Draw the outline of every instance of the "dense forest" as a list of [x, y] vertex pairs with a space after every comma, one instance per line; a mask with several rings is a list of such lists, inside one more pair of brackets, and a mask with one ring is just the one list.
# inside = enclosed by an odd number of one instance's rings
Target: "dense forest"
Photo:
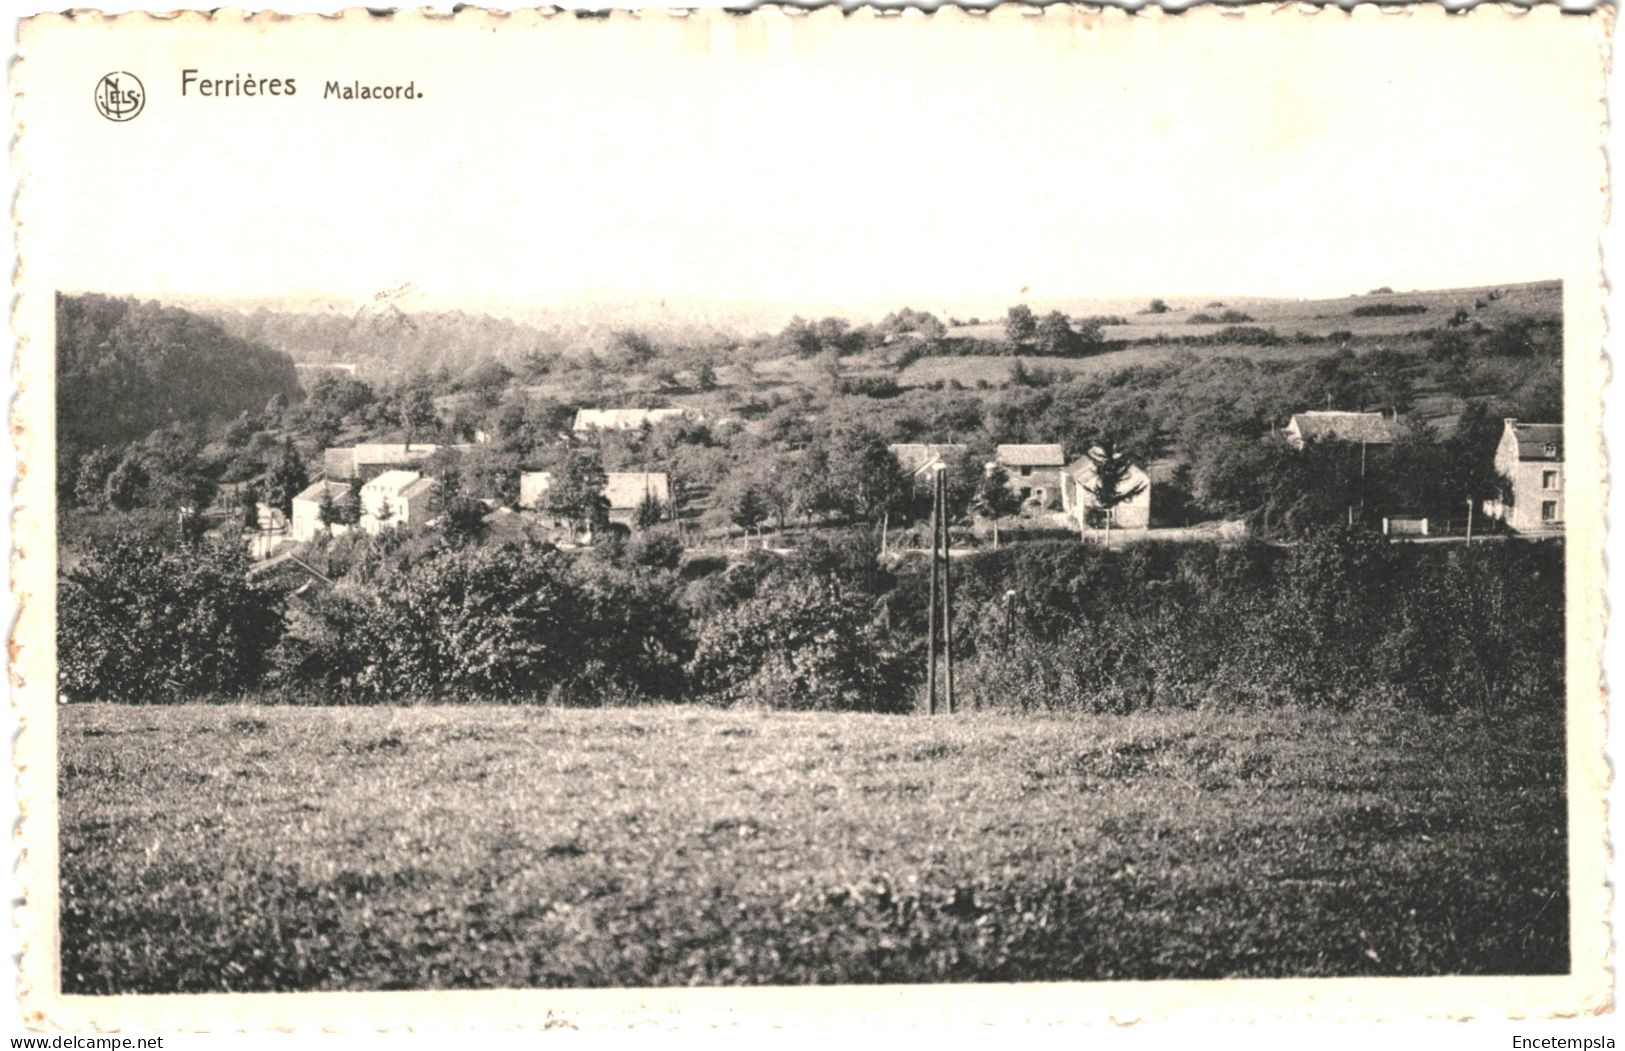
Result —
[[82, 456], [97, 449], [121, 446], [174, 424], [196, 428], [231, 419], [245, 412], [261, 412], [276, 395], [291, 400], [298, 397], [299, 385], [293, 361], [286, 353], [228, 334], [220, 325], [186, 310], [131, 299], [89, 294], [58, 296], [56, 305], [57, 419], [58, 463], [70, 474]]

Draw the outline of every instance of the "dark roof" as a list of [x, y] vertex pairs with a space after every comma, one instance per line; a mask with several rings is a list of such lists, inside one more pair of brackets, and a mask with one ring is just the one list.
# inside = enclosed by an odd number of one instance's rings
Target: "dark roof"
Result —
[[364, 468], [381, 466], [388, 467], [414, 466], [428, 459], [440, 447], [434, 444], [414, 443], [409, 447], [403, 442], [393, 443], [363, 443], [348, 447], [329, 448], [324, 451], [324, 472], [328, 478], [345, 479], [353, 477]]
[[1517, 442], [1518, 457], [1520, 461], [1547, 461], [1560, 462], [1563, 458], [1563, 428], [1562, 424], [1538, 423], [1522, 423], [1507, 421]]
[[1393, 428], [1388, 420], [1379, 413], [1336, 411], [1311, 411], [1292, 415], [1291, 423], [1302, 440], [1361, 442], [1372, 444], [1388, 444], [1394, 441]]

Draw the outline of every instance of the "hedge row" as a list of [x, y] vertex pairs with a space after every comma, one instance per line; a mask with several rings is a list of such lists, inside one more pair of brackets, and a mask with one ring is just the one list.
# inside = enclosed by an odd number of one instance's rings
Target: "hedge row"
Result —
[[[686, 700], [782, 708], [900, 711], [912, 708], [923, 686], [928, 579], [922, 557], [883, 561], [866, 533], [838, 542], [815, 542], [790, 559], [759, 552], [737, 562], [649, 563], [609, 553], [571, 555], [534, 543], [404, 548], [349, 572], [333, 587], [291, 598], [280, 588], [247, 580], [244, 553], [222, 546], [166, 547], [150, 541], [118, 540], [99, 548], [62, 582], [59, 622], [60, 684], [68, 699], [146, 703], [255, 694], [308, 702], [496, 701], [583, 704]], [[1290, 546], [1142, 543], [1118, 552], [1073, 542], [1016, 544], [956, 559], [955, 646], [966, 700], [989, 708], [1121, 711], [1152, 707], [1398, 704], [1436, 709], [1560, 709], [1563, 691], [1564, 594], [1562, 544], [1486, 543], [1472, 546], [1392, 544], [1368, 533], [1332, 531]]]

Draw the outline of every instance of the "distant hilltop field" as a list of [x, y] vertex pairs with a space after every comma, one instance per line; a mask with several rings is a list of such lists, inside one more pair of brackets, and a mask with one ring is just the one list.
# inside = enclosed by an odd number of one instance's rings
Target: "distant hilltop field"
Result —
[[1356, 339], [1398, 337], [1445, 326], [1460, 309], [1482, 323], [1515, 314], [1558, 317], [1562, 308], [1562, 282], [1540, 282], [1418, 291], [1383, 289], [1333, 299], [1289, 299], [1253, 296], [1204, 295], [1138, 299], [1086, 297], [901, 303], [885, 306], [707, 301], [688, 299], [611, 300], [594, 298], [535, 307], [491, 303], [490, 308], [430, 309], [422, 297], [389, 298], [360, 307], [312, 301], [173, 301], [216, 320], [229, 334], [283, 351], [299, 364], [343, 364], [364, 376], [383, 377], [401, 370], [463, 369], [487, 358], [514, 367], [537, 358], [576, 357], [590, 353], [615, 357], [631, 333], [659, 345], [724, 352], [761, 349], [797, 319], [841, 318], [852, 328], [883, 327], [886, 316], [926, 314], [942, 322], [942, 339], [1004, 344], [1006, 310], [1023, 303], [1039, 317], [1058, 311], [1077, 325], [1101, 320], [1099, 337], [1107, 343], [1141, 346], [1216, 337], [1237, 326], [1258, 326], [1284, 341], [1347, 335]]

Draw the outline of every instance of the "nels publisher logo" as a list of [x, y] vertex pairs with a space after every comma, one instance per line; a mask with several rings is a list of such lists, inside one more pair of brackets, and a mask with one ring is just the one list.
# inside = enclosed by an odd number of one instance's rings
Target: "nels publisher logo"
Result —
[[132, 73], [120, 71], [106, 74], [98, 81], [95, 91], [95, 105], [98, 112], [108, 120], [119, 122], [131, 120], [142, 112], [145, 102], [145, 90], [140, 80]]

